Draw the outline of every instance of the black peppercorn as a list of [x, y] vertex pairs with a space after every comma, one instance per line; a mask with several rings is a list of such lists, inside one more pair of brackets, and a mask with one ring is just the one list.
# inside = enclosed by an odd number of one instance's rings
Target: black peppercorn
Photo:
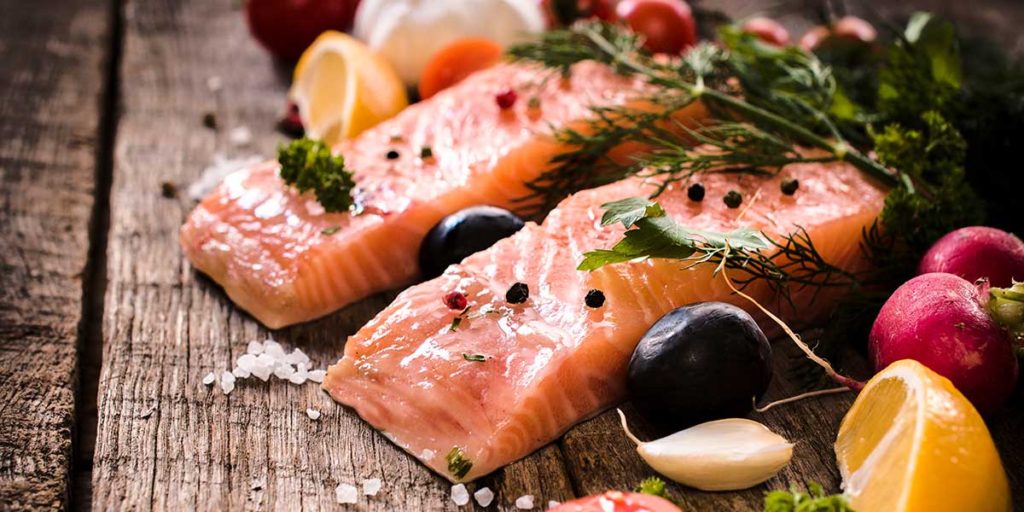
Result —
[[585, 303], [588, 307], [593, 308], [599, 308], [603, 306], [605, 302], [605, 296], [601, 290], [596, 289], [592, 289], [585, 295]]
[[517, 282], [512, 285], [506, 293], [506, 301], [511, 304], [520, 304], [525, 302], [529, 297], [529, 289], [527, 284], [521, 282]]
[[694, 183], [688, 187], [687, 191], [687, 195], [690, 200], [696, 202], [702, 201], [705, 195], [705, 189], [702, 184], [698, 183]]
[[423, 146], [421, 149], [420, 154], [420, 158], [425, 159], [432, 158], [433, 156], [432, 148], [429, 146]]
[[734, 190], [730, 190], [723, 198], [723, 202], [730, 208], [738, 208], [742, 203], [742, 195], [738, 192]]
[[386, 157], [387, 159], [392, 160], [398, 159], [400, 155], [398, 151], [393, 149], [387, 152]]
[[794, 178], [788, 178], [781, 181], [780, 188], [783, 194], [788, 195], [792, 195], [798, 190], [799, 186], [799, 181]]
[[207, 112], [203, 114], [202, 121], [203, 126], [209, 129], [217, 129], [218, 125], [216, 115], [212, 112]]

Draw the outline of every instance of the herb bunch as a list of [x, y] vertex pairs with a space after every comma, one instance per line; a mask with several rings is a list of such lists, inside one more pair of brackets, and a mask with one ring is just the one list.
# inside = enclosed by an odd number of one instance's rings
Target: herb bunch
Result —
[[806, 492], [794, 486], [787, 491], [779, 490], [766, 493], [764, 501], [764, 512], [854, 512], [843, 495], [826, 495], [823, 486], [814, 482], [808, 484]]
[[352, 190], [355, 186], [352, 173], [344, 165], [344, 158], [339, 155], [333, 155], [329, 147], [320, 141], [307, 138], [302, 138], [278, 147], [278, 160], [280, 164], [280, 176], [288, 184], [295, 187], [299, 192], [313, 191], [318, 201], [328, 213], [344, 211], [352, 206]]

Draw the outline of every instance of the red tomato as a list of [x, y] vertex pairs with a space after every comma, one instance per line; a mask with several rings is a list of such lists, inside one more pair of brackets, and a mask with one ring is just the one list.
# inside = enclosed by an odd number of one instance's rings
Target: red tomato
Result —
[[246, 14], [251, 33], [264, 47], [277, 57], [288, 60], [296, 60], [301, 54], [324, 30], [346, 30], [351, 27], [359, 0], [246, 0]]
[[567, 502], [548, 510], [548, 512], [681, 512], [681, 509], [665, 499], [651, 495], [617, 491], [608, 491], [600, 495], [582, 498]]
[[750, 19], [743, 23], [742, 30], [755, 36], [768, 44], [779, 46], [786, 46], [789, 42], [790, 36], [785, 27], [773, 19], [761, 17], [756, 17]]
[[682, 0], [623, 0], [616, 6], [616, 15], [635, 32], [645, 37], [645, 48], [654, 53], [677, 54], [697, 43], [696, 26], [692, 11], [688, 4]]

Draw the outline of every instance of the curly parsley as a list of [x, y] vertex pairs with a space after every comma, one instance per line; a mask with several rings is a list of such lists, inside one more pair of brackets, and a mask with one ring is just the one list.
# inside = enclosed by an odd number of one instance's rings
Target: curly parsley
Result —
[[843, 495], [839, 494], [833, 495], [826, 495], [822, 486], [811, 481], [808, 485], [807, 493], [793, 486], [787, 491], [779, 490], [766, 493], [764, 501], [764, 512], [854, 512]]
[[351, 193], [355, 185], [352, 173], [345, 168], [343, 156], [332, 154], [330, 148], [322, 142], [306, 138], [302, 138], [278, 147], [278, 160], [281, 166], [280, 175], [283, 180], [301, 192], [313, 191], [318, 201], [327, 212], [336, 212], [345, 211], [353, 205]]

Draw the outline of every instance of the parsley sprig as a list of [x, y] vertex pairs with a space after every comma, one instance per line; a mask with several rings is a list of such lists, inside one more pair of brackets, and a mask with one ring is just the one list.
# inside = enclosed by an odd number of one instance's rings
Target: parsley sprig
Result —
[[827, 495], [820, 484], [813, 482], [808, 484], [806, 492], [794, 486], [787, 490], [777, 490], [766, 493], [764, 501], [764, 512], [854, 512], [843, 495]]
[[278, 147], [278, 160], [280, 164], [280, 176], [288, 184], [293, 186], [301, 192], [313, 191], [318, 201], [327, 212], [336, 212], [345, 211], [353, 205], [351, 192], [355, 185], [352, 174], [344, 165], [344, 158], [340, 155], [333, 155], [329, 147], [320, 141], [303, 138]]

